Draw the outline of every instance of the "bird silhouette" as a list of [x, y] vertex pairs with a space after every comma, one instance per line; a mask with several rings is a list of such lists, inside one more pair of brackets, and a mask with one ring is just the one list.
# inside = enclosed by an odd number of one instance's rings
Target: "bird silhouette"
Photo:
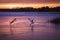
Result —
[[32, 18], [28, 18], [28, 20], [32, 23], [30, 24], [34, 24], [34, 19]]
[[9, 23], [11, 24], [17, 19], [15, 18]]

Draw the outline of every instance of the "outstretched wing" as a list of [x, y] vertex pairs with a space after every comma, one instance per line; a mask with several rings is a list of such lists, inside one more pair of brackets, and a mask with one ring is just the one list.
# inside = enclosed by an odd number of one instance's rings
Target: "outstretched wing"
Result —
[[16, 19], [17, 18], [13, 19], [10, 23], [11, 25]]
[[32, 18], [28, 18], [28, 19], [31, 23], [32, 25], [34, 23], [34, 19]]
[[28, 18], [29, 21], [35, 20], [32, 18]]

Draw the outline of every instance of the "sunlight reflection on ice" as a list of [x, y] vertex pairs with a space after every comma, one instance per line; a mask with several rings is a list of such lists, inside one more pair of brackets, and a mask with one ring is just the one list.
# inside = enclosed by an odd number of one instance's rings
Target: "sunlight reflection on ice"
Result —
[[[59, 31], [57, 31], [58, 29], [55, 28], [55, 26], [53, 24], [49, 23], [48, 20], [51, 20], [51, 19], [56, 18], [54, 16], [52, 17], [52, 16], [49, 16], [47, 17], [47, 16], [35, 16], [35, 17], [32, 16], [20, 16], [20, 17], [19, 16], [16, 16], [14, 17], [14, 16], [11, 16], [11, 17], [8, 16], [8, 17], [0, 17], [0, 21], [1, 23], [0, 23], [0, 28], [1, 30], [0, 30], [0, 36], [4, 37], [4, 39], [10, 38], [8, 40], [12, 40], [10, 39], [13, 36], [13, 40], [40, 40], [41, 39], [41, 40], [47, 40], [48, 39], [48, 40], [55, 40], [56, 39], [56, 36], [58, 36], [60, 32]], [[30, 21], [28, 20], [28, 18], [34, 18], [34, 24], [32, 26], [30, 25], [31, 24]], [[18, 19], [13, 24], [10, 25], [9, 22], [11, 22], [14, 18]], [[11, 35], [10, 27], [12, 27], [13, 35]], [[2, 40], [3, 38], [1, 38]], [[58, 34], [58, 35], [55, 35]], [[4, 37], [4, 36], [6, 36]], [[58, 33], [59, 32], [59, 33]], [[59, 36], [60, 37], [60, 36]], [[6, 37], [6, 38], [5, 37]]]

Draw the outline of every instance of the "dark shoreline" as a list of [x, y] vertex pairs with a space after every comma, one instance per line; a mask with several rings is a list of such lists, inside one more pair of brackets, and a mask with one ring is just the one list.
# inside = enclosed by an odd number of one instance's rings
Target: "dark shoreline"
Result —
[[51, 20], [50, 22], [54, 24], [60, 24], [60, 17], [58, 17], [56, 18]]
[[24, 8], [20, 8], [8, 9], [0, 9], [0, 12], [60, 12], [60, 6], [52, 8], [49, 8], [48, 6], [46, 7], [36, 8], [28, 7]]

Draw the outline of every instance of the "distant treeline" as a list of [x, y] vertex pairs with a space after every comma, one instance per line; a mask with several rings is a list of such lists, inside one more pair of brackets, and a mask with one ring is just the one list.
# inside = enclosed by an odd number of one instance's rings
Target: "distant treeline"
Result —
[[47, 5], [46, 7], [36, 8], [28, 7], [24, 8], [20, 8], [10, 9], [0, 9], [0, 12], [60, 12], [60, 5], [59, 7], [49, 8]]

